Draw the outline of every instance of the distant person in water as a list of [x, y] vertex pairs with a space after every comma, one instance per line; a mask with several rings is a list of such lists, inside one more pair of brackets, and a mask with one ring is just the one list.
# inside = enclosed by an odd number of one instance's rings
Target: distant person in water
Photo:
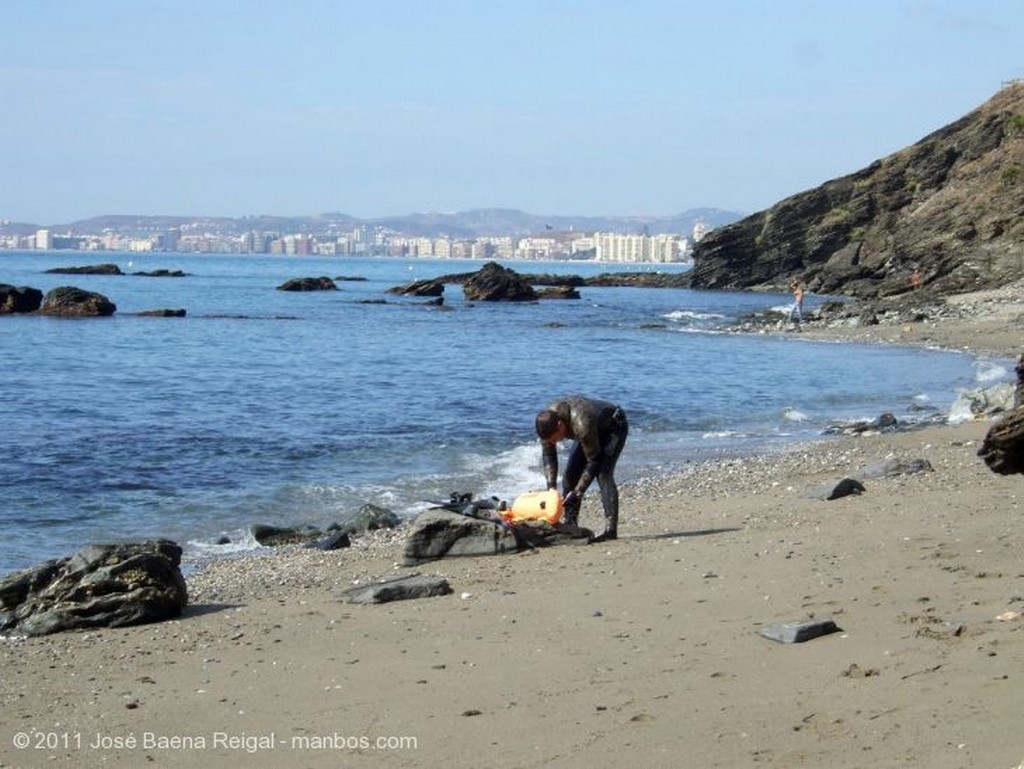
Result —
[[798, 278], [794, 278], [790, 285], [790, 289], [793, 295], [794, 301], [790, 311], [789, 322], [795, 322], [798, 326], [802, 326], [802, 309], [804, 297], [804, 287], [802, 281]]
[[614, 471], [628, 434], [627, 418], [622, 409], [613, 403], [576, 396], [572, 396], [555, 401], [537, 415], [535, 422], [536, 431], [542, 443], [543, 468], [548, 489], [558, 489], [558, 464], [557, 443], [567, 439], [575, 441], [569, 455], [562, 478], [563, 522], [571, 526], [577, 526], [582, 497], [594, 479], [598, 481], [605, 520], [605, 530], [592, 541], [598, 542], [617, 539], [619, 503]]

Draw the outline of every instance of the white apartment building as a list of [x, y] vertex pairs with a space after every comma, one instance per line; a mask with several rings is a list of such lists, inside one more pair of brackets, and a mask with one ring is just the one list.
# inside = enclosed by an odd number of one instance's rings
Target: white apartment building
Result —
[[447, 259], [452, 257], [452, 241], [446, 237], [438, 238], [433, 241], [433, 256], [437, 258], [443, 258]]
[[560, 242], [553, 238], [532, 237], [520, 239], [516, 250], [516, 258], [531, 260], [546, 260], [562, 254], [564, 250]]
[[671, 234], [645, 235], [626, 235], [614, 233], [595, 233], [593, 238], [597, 261], [616, 262], [649, 262], [662, 263], [682, 261], [685, 246], [680, 236]]

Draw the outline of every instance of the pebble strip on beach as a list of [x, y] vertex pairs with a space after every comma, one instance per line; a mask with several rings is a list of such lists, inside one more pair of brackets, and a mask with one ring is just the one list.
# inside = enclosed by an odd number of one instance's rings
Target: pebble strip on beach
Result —
[[[693, 506], [701, 501], [755, 496], [791, 483], [794, 478], [840, 479], [879, 457], [863, 444], [872, 437], [869, 432], [855, 437], [843, 436], [747, 457], [696, 462], [671, 475], [638, 479], [621, 487], [622, 529], [679, 525], [677, 521], [651, 521], [652, 509]], [[402, 548], [410, 525], [406, 523], [394, 529], [374, 531], [352, 537], [352, 547], [333, 551], [323, 551], [292, 545], [271, 549], [267, 548], [205, 562], [188, 577], [190, 603], [233, 602], [263, 598], [290, 598], [303, 589], [324, 589], [340, 591], [353, 586], [375, 582], [401, 572]], [[958, 464], [977, 463], [971, 443], [950, 454]], [[588, 500], [592, 516], [600, 515], [597, 498]], [[439, 562], [443, 570], [455, 568], [451, 559]], [[757, 525], [757, 519], [745, 519], [744, 525]], [[922, 482], [908, 476], [901, 483]]]

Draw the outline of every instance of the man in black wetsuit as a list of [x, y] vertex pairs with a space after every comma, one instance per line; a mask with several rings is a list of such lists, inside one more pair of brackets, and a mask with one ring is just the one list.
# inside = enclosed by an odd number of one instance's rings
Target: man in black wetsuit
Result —
[[543, 467], [548, 489], [557, 489], [558, 469], [557, 443], [566, 439], [574, 440], [575, 444], [570, 452], [562, 479], [563, 509], [563, 521], [569, 525], [577, 525], [582, 496], [594, 479], [598, 481], [606, 524], [604, 532], [593, 539], [598, 542], [617, 538], [618, 510], [618, 491], [614, 476], [614, 469], [627, 437], [628, 425], [625, 413], [613, 403], [576, 396], [556, 400], [536, 416], [536, 431], [542, 442]]

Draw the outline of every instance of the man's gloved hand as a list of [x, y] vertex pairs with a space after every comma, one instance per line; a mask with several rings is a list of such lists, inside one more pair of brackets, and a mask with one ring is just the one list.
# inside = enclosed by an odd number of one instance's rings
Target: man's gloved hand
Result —
[[580, 510], [581, 497], [574, 489], [564, 494], [562, 501], [562, 523], [568, 526], [576, 527]]

